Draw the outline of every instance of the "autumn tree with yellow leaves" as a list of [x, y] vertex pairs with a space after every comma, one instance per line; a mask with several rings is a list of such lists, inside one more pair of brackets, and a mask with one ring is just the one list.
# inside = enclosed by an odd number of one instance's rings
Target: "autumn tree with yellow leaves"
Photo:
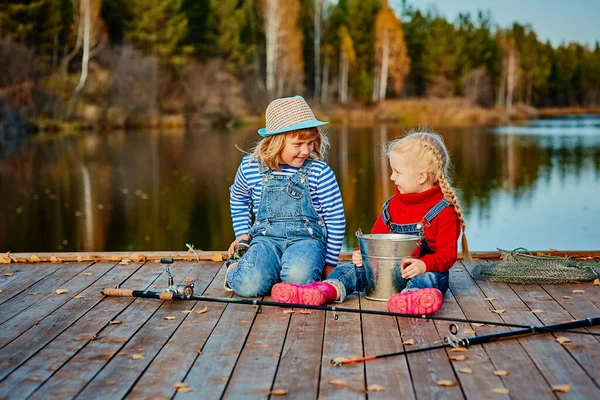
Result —
[[374, 82], [373, 89], [373, 101], [378, 101], [385, 100], [389, 81], [395, 94], [399, 95], [403, 89], [404, 79], [410, 70], [410, 60], [407, 54], [407, 48], [401, 23], [389, 6], [387, 0], [383, 0], [381, 8], [376, 16], [374, 28], [375, 34], [375, 63], [373, 71]]
[[338, 77], [339, 87], [338, 93], [340, 104], [346, 104], [348, 99], [348, 75], [350, 67], [354, 65], [356, 58], [353, 41], [346, 27], [343, 24], [338, 31], [340, 42], [339, 79]]

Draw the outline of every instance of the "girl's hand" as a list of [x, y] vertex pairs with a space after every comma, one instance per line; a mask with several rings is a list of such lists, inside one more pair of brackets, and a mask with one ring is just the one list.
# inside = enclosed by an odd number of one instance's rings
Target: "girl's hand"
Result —
[[362, 262], [362, 256], [360, 250], [355, 250], [352, 255], [352, 261], [354, 265], [359, 266], [359, 267], [363, 265]]
[[417, 276], [426, 272], [426, 265], [422, 260], [414, 258], [406, 258], [402, 260], [401, 270], [403, 279], [411, 279]]
[[235, 250], [235, 246], [242, 240], [250, 240], [250, 236], [246, 234], [240, 236], [233, 241], [229, 247], [228, 252], [228, 256], [231, 256]]

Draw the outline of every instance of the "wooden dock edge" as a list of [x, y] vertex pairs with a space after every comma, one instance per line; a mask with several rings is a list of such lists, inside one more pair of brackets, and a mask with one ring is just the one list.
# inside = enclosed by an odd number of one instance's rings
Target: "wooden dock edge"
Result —
[[[159, 262], [161, 258], [169, 257], [176, 261], [198, 262], [203, 261], [224, 262], [227, 258], [227, 251], [197, 251], [193, 252], [171, 251], [140, 251], [136, 252], [64, 252], [14, 253], [0, 253], [0, 264], [17, 263], [37, 263], [90, 262], [121, 262], [125, 261], [136, 262], [154, 261]], [[531, 253], [535, 255], [549, 255], [561, 257], [569, 256], [578, 259], [585, 259], [600, 258], [600, 250], [588, 250], [566, 251], [550, 249], [552, 250], [532, 250]], [[497, 251], [488, 251], [471, 253], [473, 259], [499, 259], [501, 254]], [[350, 261], [352, 252], [344, 252], [340, 254], [339, 261]], [[463, 255], [459, 253], [459, 261]]]

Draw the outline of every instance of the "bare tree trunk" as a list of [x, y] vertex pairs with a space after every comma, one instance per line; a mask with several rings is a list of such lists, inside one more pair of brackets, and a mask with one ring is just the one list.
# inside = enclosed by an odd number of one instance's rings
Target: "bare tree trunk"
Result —
[[[261, 90], [265, 90], [264, 82], [260, 78], [261, 75], [260, 70], [260, 60], [258, 51], [254, 51], [253, 56], [254, 72], [256, 77], [256, 81], [258, 86]], [[254, 9], [254, 0], [248, 0], [248, 7], [250, 15], [249, 14], [250, 28], [252, 34], [252, 38], [256, 44], [256, 23]]]
[[78, 94], [83, 88], [85, 84], [87, 78], [90, 47], [90, 33], [91, 29], [90, 4], [90, 0], [82, 0], [81, 3], [83, 15], [84, 30], [83, 33], [83, 48], [82, 65], [82, 69], [79, 82], [77, 86], [74, 90], [74, 94]]
[[338, 81], [338, 101], [343, 104], [343, 71], [344, 65], [343, 67], [344, 52], [342, 49], [340, 52], [339, 64]]
[[278, 14], [278, 0], [265, 0], [266, 10], [265, 26], [266, 42], [266, 87], [269, 97], [272, 99], [275, 93], [276, 85], [277, 68], [278, 40], [279, 17]]
[[314, 68], [314, 86], [315, 84], [314, 93], [314, 97], [319, 99], [319, 92], [321, 84], [320, 57], [320, 50], [322, 37], [321, 26], [323, 4], [323, 0], [314, 0]]
[[510, 45], [508, 62], [507, 81], [507, 89], [506, 106], [506, 110], [509, 111], [512, 109], [512, 103], [514, 87], [515, 69], [515, 52], [514, 43]]
[[321, 92], [321, 103], [324, 104], [328, 104], [328, 98], [329, 74], [329, 70], [330, 56], [326, 54], [324, 62], [323, 76]]
[[382, 54], [381, 69], [381, 73], [379, 83], [379, 90], [378, 101], [385, 100], [386, 96], [387, 88], [388, 73], [389, 55], [389, 45], [390, 47], [389, 33], [386, 31], [384, 35]]
[[79, 8], [77, 6], [77, 0], [72, 0], [73, 10], [73, 17], [74, 21], [78, 21], [78, 27], [75, 48], [62, 60], [62, 71], [64, 77], [66, 74], [68, 65], [73, 58], [79, 51], [81, 47], [83, 34], [83, 25], [80, 20], [82, 20]]

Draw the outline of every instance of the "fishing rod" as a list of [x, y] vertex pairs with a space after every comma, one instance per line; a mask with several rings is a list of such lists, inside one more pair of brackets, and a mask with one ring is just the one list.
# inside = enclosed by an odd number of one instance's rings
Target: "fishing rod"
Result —
[[[498, 322], [456, 318], [428, 315], [399, 313], [374, 310], [357, 309], [322, 305], [322, 306], [300, 304], [294, 303], [283, 303], [271, 301], [236, 298], [226, 298], [206, 296], [200, 296], [167, 289], [161, 292], [157, 291], [123, 289], [105, 288], [100, 291], [104, 296], [127, 297], [148, 298], [164, 300], [183, 300], [239, 304], [243, 304], [257, 306], [272, 306], [286, 308], [302, 308], [312, 310], [330, 311], [334, 313], [334, 319], [338, 320], [337, 312], [342, 312], [364, 314], [433, 320], [453, 322], [474, 323], [517, 328], [524, 328], [538, 332], [561, 332], [565, 330], [561, 329], [554, 329], [549, 326], [531, 326], [519, 324], [514, 324]], [[591, 332], [572, 331], [568, 331], [576, 334], [599, 335]]]
[[[497, 340], [533, 334], [544, 333], [544, 331], [536, 327], [531, 327], [519, 330], [498, 333], [467, 338], [455, 338], [454, 334], [458, 332], [456, 325], [452, 324], [450, 330], [452, 338], [444, 337], [444, 344], [440, 345], [405, 351], [363, 357], [351, 359], [334, 358], [330, 361], [334, 366], [339, 367], [347, 364], [397, 356], [423, 352], [446, 348], [467, 348], [472, 345], [481, 344]], [[600, 323], [600, 316], [568, 322], [545, 326], [545, 328], [553, 329], [553, 331], [563, 331], [576, 332], [569, 329], [572, 329], [596, 325]]]

